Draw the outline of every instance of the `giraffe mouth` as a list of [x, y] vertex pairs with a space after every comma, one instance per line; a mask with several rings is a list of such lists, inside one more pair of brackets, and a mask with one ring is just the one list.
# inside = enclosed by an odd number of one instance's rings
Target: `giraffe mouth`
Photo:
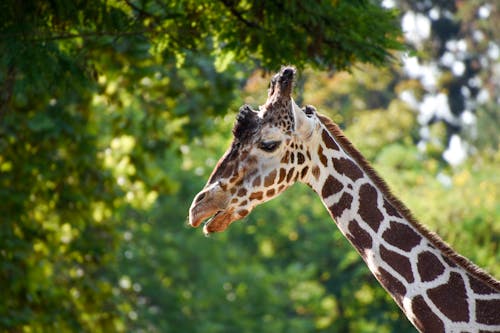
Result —
[[219, 210], [214, 215], [204, 222], [203, 232], [207, 235], [216, 232], [221, 232], [225, 230], [233, 220], [231, 218], [233, 213], [229, 211]]

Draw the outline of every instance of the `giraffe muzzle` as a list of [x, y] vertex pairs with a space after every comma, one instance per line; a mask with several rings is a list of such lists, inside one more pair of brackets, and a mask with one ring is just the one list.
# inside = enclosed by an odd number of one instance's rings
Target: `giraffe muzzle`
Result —
[[223, 231], [228, 227], [230, 223], [234, 221], [233, 215], [231, 210], [201, 210], [196, 206], [190, 210], [189, 219], [189, 224], [193, 227], [197, 227], [203, 223], [204, 224], [203, 231], [206, 235], [215, 232], [219, 232]]
[[189, 211], [189, 224], [193, 227], [197, 227], [203, 223], [205, 224], [204, 228], [204, 232], [207, 233], [222, 231], [233, 221], [232, 215], [232, 210], [227, 210], [227, 195], [222, 191], [217, 183], [215, 183], [206, 188], [195, 197]]

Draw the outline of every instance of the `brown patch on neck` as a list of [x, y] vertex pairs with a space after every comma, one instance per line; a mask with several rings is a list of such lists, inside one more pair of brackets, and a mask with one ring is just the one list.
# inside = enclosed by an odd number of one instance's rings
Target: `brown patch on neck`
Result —
[[424, 251], [418, 255], [417, 266], [418, 272], [422, 282], [428, 282], [434, 280], [444, 272], [445, 268], [443, 265], [435, 255], [429, 251]]
[[430, 309], [425, 300], [422, 296], [416, 296], [412, 301], [412, 310], [416, 317], [414, 325], [422, 332], [444, 332], [444, 325], [441, 319]]
[[397, 198], [393, 195], [385, 181], [381, 178], [364, 157], [345, 136], [341, 129], [326, 116], [317, 113], [318, 118], [328, 131], [337, 144], [352, 158], [383, 194], [388, 203], [395, 208], [406, 221], [411, 225], [433, 245], [443, 253], [443, 255], [463, 268], [470, 274], [475, 277], [488, 286], [500, 292], [500, 281], [497, 280], [466, 258], [457, 253], [438, 236], [419, 223], [413, 216], [410, 210]]
[[428, 290], [427, 294], [429, 297], [438, 308], [444, 314], [450, 319], [455, 322], [469, 322], [469, 315], [466, 288], [462, 277], [459, 273], [451, 272], [450, 274], [449, 281], [438, 287]]
[[397, 303], [401, 308], [402, 304], [403, 298], [407, 291], [405, 286], [397, 279], [384, 269], [379, 266], [378, 272], [374, 273], [380, 282], [393, 297]]

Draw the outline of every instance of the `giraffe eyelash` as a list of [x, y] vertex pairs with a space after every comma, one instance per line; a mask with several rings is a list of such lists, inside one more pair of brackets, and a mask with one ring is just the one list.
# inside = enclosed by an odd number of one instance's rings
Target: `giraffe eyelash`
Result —
[[281, 142], [282, 141], [262, 141], [261, 143], [260, 141], [258, 148], [266, 152], [272, 152], [274, 151], [280, 146]]

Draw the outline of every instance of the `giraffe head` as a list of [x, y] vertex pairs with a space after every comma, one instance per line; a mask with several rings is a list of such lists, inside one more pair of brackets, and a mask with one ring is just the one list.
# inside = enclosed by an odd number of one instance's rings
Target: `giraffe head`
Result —
[[300, 109], [293, 100], [291, 95], [295, 73], [295, 68], [285, 67], [272, 78], [266, 103], [256, 111], [246, 104], [240, 108], [233, 130], [234, 138], [228, 150], [217, 164], [204, 188], [196, 196], [189, 211], [189, 224], [195, 228], [208, 218], [203, 230], [206, 234], [225, 230], [230, 223], [248, 215], [254, 207], [275, 197], [295, 182], [304, 180], [311, 171], [311, 156], [305, 145], [314, 139], [314, 130], [319, 124], [314, 108], [310, 106]]

